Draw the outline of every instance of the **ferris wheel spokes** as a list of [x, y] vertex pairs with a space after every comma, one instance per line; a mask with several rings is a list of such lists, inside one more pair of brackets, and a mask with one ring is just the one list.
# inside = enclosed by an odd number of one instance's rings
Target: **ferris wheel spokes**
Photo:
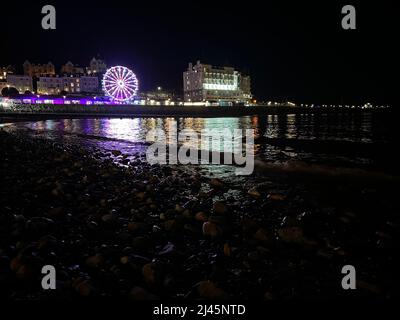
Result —
[[138, 89], [138, 81], [136, 75], [129, 69], [125, 67], [120, 66], [109, 68], [103, 78], [103, 89], [106, 95], [110, 97], [111, 99], [122, 102], [126, 102], [130, 100], [137, 95]]

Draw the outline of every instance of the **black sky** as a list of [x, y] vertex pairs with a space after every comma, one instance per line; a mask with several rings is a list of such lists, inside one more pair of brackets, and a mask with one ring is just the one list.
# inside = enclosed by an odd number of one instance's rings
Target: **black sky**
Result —
[[[361, 2], [341, 1], [207, 1], [99, 1], [46, 1], [1, 3], [1, 38], [0, 65], [15, 64], [19, 69], [26, 58], [35, 63], [51, 61], [58, 67], [69, 60], [76, 64], [87, 65], [92, 56], [99, 55], [104, 58], [109, 66], [119, 64], [131, 67], [139, 77], [142, 89], [147, 90], [158, 85], [181, 92], [182, 74], [188, 62], [197, 60], [216, 65], [231, 65], [251, 75], [253, 92], [259, 99], [292, 100], [302, 103], [363, 103], [368, 101], [379, 104], [396, 104], [395, 93], [398, 85], [399, 37], [398, 31], [399, 11], [395, 10], [394, 1], [365, 1]], [[43, 30], [41, 26], [41, 7], [46, 4], [53, 4], [57, 11], [57, 30]], [[347, 4], [355, 5], [357, 12], [357, 30], [342, 30], [341, 25], [341, 8]]]

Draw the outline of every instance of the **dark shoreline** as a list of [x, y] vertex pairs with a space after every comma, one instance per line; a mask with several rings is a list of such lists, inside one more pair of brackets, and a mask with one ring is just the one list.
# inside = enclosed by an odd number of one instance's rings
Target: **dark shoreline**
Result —
[[[89, 297], [122, 297], [134, 299], [171, 299], [175, 300], [214, 299], [247, 299], [264, 300], [354, 298], [389, 298], [395, 293], [393, 261], [400, 224], [397, 213], [396, 192], [394, 186], [329, 181], [304, 175], [293, 178], [283, 172], [266, 174], [251, 183], [234, 184], [226, 180], [206, 178], [194, 170], [191, 174], [171, 166], [151, 166], [139, 158], [127, 162], [117, 151], [113, 152], [121, 163], [126, 162], [127, 167], [118, 167], [110, 159], [111, 154], [38, 138], [29, 137], [20, 132], [10, 134], [0, 130], [1, 194], [1, 206], [5, 212], [0, 215], [0, 295], [10, 299], [47, 299], [68, 300]], [[43, 263], [56, 265], [60, 283], [56, 292], [46, 292], [40, 289], [40, 267]], [[341, 266], [353, 263], [357, 268], [359, 290], [350, 293], [340, 289]]]

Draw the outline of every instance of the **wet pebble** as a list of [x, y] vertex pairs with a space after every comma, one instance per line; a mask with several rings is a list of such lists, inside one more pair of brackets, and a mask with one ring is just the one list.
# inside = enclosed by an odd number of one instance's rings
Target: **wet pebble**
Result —
[[216, 238], [222, 235], [222, 231], [218, 225], [212, 222], [205, 222], [204, 221], [202, 231], [203, 229], [203, 235], [206, 236], [213, 238]]
[[228, 211], [228, 209], [225, 203], [221, 201], [215, 201], [213, 205], [213, 213], [219, 215], [223, 215], [227, 213]]
[[201, 281], [198, 285], [197, 290], [200, 297], [211, 300], [224, 300], [228, 298], [229, 296], [225, 291], [220, 288], [216, 286], [216, 284], [211, 281]]

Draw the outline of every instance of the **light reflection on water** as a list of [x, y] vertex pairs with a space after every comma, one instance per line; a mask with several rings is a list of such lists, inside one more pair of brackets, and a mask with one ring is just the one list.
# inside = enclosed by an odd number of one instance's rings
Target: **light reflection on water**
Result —
[[[108, 119], [80, 119], [46, 120], [28, 124], [28, 128], [36, 130], [46, 130], [64, 132], [71, 134], [75, 134], [119, 140], [130, 142], [140, 142], [144, 143], [146, 140], [146, 134], [153, 129], [161, 129], [165, 131], [168, 144], [170, 135], [176, 127], [178, 132], [188, 128], [199, 134], [205, 129], [211, 129], [222, 135], [225, 129], [255, 129], [255, 136], [257, 137], [258, 128], [254, 126], [256, 120], [247, 117], [245, 118], [181, 118], [177, 119], [171, 118], [126, 118], [120, 119], [116, 118]], [[211, 144], [212, 151], [222, 151], [222, 145]], [[198, 148], [200, 146], [193, 143], [188, 143], [189, 146]], [[200, 141], [202, 146], [206, 145], [205, 141]]]
[[[358, 115], [344, 114], [282, 114], [278, 115], [212, 118], [118, 118], [46, 120], [24, 124], [32, 130], [66, 133], [86, 141], [92, 139], [91, 142], [107, 149], [116, 148], [122, 149], [127, 148], [132, 150], [132, 143], [144, 143], [148, 132], [152, 129], [163, 129], [167, 134], [173, 130], [173, 125], [176, 121], [178, 132], [184, 129], [191, 129], [198, 133], [205, 129], [211, 129], [221, 133], [226, 129], [253, 129], [255, 141], [255, 155], [273, 161], [299, 160], [306, 161], [340, 161], [358, 163], [370, 163], [374, 161], [374, 155], [356, 155], [348, 154], [349, 150], [343, 150], [333, 144], [346, 142], [354, 145], [378, 143], [386, 143], [389, 137], [382, 128], [377, 128], [371, 113], [363, 113]], [[211, 145], [212, 150], [220, 151], [221, 146]], [[323, 150], [318, 149], [322, 144]], [[332, 143], [332, 149], [328, 148]], [[101, 138], [97, 142], [96, 138]]]

